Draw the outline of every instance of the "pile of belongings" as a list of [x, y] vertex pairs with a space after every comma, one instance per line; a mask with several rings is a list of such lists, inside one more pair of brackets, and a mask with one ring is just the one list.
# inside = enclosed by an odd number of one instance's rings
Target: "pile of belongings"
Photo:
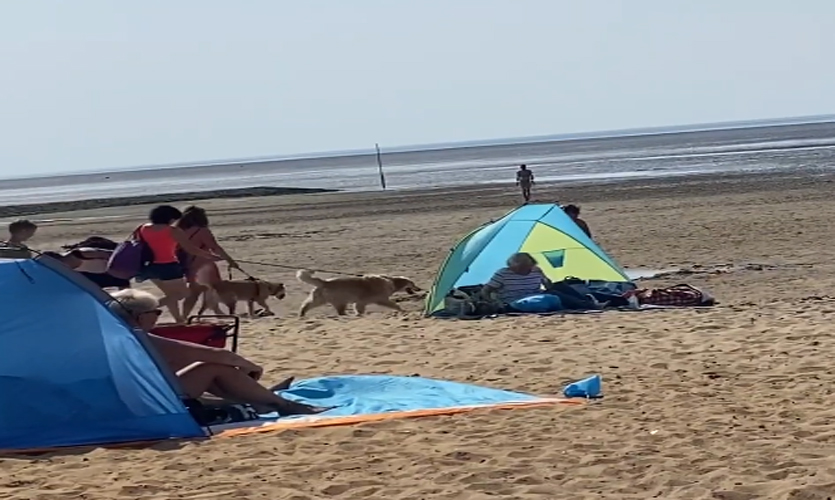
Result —
[[669, 287], [660, 289], [637, 289], [627, 293], [628, 296], [634, 296], [637, 300], [638, 304], [643, 305], [679, 307], [713, 306], [717, 303], [715, 299], [708, 291], [686, 284], [680, 284]]
[[564, 311], [593, 311], [607, 308], [624, 309], [638, 309], [642, 306], [677, 307], [711, 306], [716, 303], [712, 295], [706, 291], [686, 284], [681, 284], [665, 288], [649, 289], [639, 289], [634, 283], [622, 282], [612, 282], [567, 278], [562, 281], [554, 283], [540, 294], [516, 301], [510, 304], [504, 304], [492, 297], [488, 297], [482, 294], [483, 285], [466, 286], [453, 289], [444, 297], [443, 317], [481, 317], [517, 313], [540, 313]]

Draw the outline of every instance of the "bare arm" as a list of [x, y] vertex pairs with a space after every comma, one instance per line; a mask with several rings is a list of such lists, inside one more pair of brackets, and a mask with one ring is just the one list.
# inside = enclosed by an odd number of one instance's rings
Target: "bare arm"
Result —
[[539, 272], [541, 273], [542, 285], [547, 289], [552, 285], [552, 281], [543, 273], [542, 272], [540, 268]]
[[227, 262], [231, 264], [235, 264], [234, 260], [217, 241], [212, 231], [208, 228], [204, 228], [206, 235], [206, 240], [211, 249], [215, 252]]
[[219, 258], [212, 253], [202, 249], [192, 243], [191, 241], [182, 229], [175, 227], [171, 227], [171, 235], [177, 243], [183, 250], [192, 255], [212, 260], [216, 260]]
[[184, 367], [197, 362], [211, 363], [236, 367], [250, 373], [256, 372], [260, 374], [263, 370], [257, 365], [237, 354], [225, 349], [210, 347], [166, 338], [153, 334], [148, 334], [150, 341], [164, 359], [173, 365], [180, 367]]

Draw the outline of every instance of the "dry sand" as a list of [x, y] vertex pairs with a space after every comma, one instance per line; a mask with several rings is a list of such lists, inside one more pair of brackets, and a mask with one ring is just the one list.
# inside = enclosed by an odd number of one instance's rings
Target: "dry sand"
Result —
[[[131, 450], [96, 450], [31, 458], [0, 458], [0, 499], [355, 499], [563, 499], [820, 499], [835, 497], [835, 438], [831, 323], [835, 309], [835, 270], [830, 221], [835, 217], [831, 178], [745, 177], [703, 180], [536, 189], [539, 200], [578, 202], [601, 244], [630, 268], [736, 264], [731, 273], [695, 274], [645, 282], [654, 287], [683, 282], [709, 287], [723, 303], [712, 310], [689, 310], [457, 322], [421, 319], [419, 301], [402, 302], [411, 311], [403, 315], [377, 310], [364, 318], [336, 318], [325, 308], [300, 321], [294, 314], [307, 289], [282, 268], [247, 266], [251, 273], [288, 283], [289, 297], [276, 308], [283, 317], [245, 320], [241, 352], [266, 366], [270, 379], [353, 373], [414, 374], [547, 395], [557, 393], [565, 382], [593, 373], [603, 374], [606, 398], [587, 407], [491, 411], [448, 417], [407, 420], [353, 427], [305, 430]], [[408, 274], [427, 287], [453, 242], [473, 227], [508, 210], [517, 200], [511, 188], [478, 191], [348, 195], [333, 194], [206, 201], [221, 241], [240, 259], [352, 272], [392, 272]], [[44, 224], [36, 242], [45, 248], [95, 233], [122, 237], [143, 218], [144, 206], [48, 216], [53, 219], [124, 215], [127, 219], [85, 219]]]

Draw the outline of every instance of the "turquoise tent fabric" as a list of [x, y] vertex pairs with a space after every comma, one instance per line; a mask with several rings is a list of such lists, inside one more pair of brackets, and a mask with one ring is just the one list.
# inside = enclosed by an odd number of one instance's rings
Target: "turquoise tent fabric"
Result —
[[0, 260], [0, 354], [0, 450], [33, 449], [85, 445], [96, 445], [173, 438], [205, 437], [205, 432], [189, 414], [176, 389], [174, 378], [158, 361], [142, 336], [130, 328], [106, 307], [107, 294], [96, 288], [84, 278], [51, 259], [37, 260]]
[[516, 252], [529, 252], [538, 260], [540, 267], [551, 280], [556, 281], [571, 277], [590, 280], [601, 280], [613, 282], [631, 282], [624, 270], [566, 214], [560, 206], [555, 204], [533, 204], [519, 207], [497, 220], [484, 225], [464, 237], [454, 246], [438, 272], [435, 282], [427, 298], [425, 311], [428, 315], [438, 311], [442, 305], [444, 296], [456, 287], [485, 284], [495, 272], [505, 266], [508, 258]]

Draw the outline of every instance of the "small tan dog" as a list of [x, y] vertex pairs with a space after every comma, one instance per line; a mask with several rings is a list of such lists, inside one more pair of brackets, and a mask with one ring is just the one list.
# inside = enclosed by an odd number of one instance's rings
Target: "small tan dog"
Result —
[[263, 309], [258, 316], [270, 316], [275, 315], [265, 301], [272, 295], [280, 300], [286, 297], [286, 291], [283, 283], [277, 283], [256, 279], [247, 279], [243, 280], [223, 280], [216, 283], [204, 293], [203, 300], [198, 314], [202, 314], [208, 307], [220, 314], [218, 303], [225, 304], [231, 314], [235, 314], [236, 302], [243, 301], [247, 302], [249, 317], [255, 317], [254, 304], [260, 305]]
[[393, 309], [398, 311], [402, 311], [401, 307], [390, 298], [395, 292], [404, 291], [410, 295], [422, 290], [410, 279], [402, 276], [368, 275], [360, 277], [343, 277], [328, 279], [322, 279], [313, 276], [314, 272], [307, 270], [299, 270], [296, 275], [298, 280], [316, 287], [310, 293], [301, 306], [298, 316], [303, 317], [309, 310], [327, 304], [333, 305], [339, 315], [345, 315], [349, 304], [354, 304], [357, 315], [364, 314], [368, 305], [375, 304]]

